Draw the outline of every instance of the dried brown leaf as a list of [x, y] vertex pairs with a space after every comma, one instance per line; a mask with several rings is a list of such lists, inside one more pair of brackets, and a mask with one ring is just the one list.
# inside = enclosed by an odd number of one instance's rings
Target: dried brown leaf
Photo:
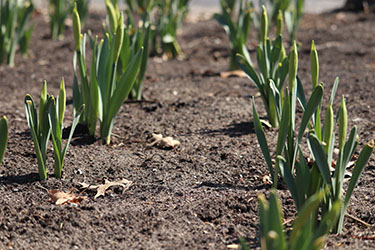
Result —
[[220, 73], [220, 77], [222, 78], [237, 77], [246, 78], [247, 76], [245, 72], [241, 70], [233, 70], [235, 71], [222, 72]]
[[111, 181], [105, 180], [105, 183], [100, 185], [92, 185], [84, 183], [78, 183], [84, 188], [97, 190], [97, 192], [94, 198], [95, 199], [101, 196], [105, 196], [105, 193], [107, 189], [113, 186], [119, 186], [123, 187], [123, 192], [127, 190], [132, 184], [132, 182], [128, 180], [124, 179], [120, 180], [122, 181], [109, 182]]
[[79, 203], [86, 197], [83, 197], [79, 195], [77, 195], [71, 192], [67, 193], [62, 191], [53, 189], [48, 191], [48, 195], [50, 196], [50, 200], [57, 205], [62, 205], [66, 203]]
[[162, 134], [152, 134], [153, 138], [154, 141], [151, 143], [147, 145], [151, 147], [151, 146], [158, 145], [159, 147], [166, 148], [174, 148], [180, 145], [180, 142], [177, 140], [176, 140], [171, 137], [163, 137]]

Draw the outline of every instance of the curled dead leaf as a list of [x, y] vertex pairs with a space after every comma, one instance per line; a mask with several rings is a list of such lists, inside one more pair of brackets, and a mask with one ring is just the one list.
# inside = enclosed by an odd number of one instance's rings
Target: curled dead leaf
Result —
[[71, 192], [67, 193], [62, 191], [53, 189], [54, 190], [48, 190], [48, 194], [50, 197], [51, 202], [57, 205], [62, 205], [68, 203], [73, 203], [77, 204], [79, 203], [87, 197], [82, 197], [84, 196], [77, 195]]
[[78, 183], [85, 189], [92, 189], [97, 190], [97, 192], [94, 198], [95, 199], [99, 197], [100, 196], [104, 196], [107, 189], [113, 186], [119, 186], [123, 187], [123, 192], [125, 192], [132, 184], [132, 182], [128, 180], [124, 179], [120, 180], [122, 181], [109, 182], [111, 181], [105, 180], [105, 183], [100, 185], [92, 185], [84, 183]]
[[163, 137], [162, 134], [152, 134], [153, 140], [154, 141], [147, 145], [151, 147], [157, 145], [162, 148], [174, 148], [180, 145], [180, 143], [179, 141], [174, 139], [171, 137]]
[[222, 78], [237, 77], [246, 78], [247, 76], [247, 75], [244, 71], [240, 70], [233, 70], [235, 71], [222, 72], [220, 73], [220, 77]]

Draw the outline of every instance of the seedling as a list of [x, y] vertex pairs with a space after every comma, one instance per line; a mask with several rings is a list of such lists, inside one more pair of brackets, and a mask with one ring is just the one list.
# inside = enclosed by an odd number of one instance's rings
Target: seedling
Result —
[[[322, 84], [316, 85], [310, 98], [307, 103], [303, 91], [297, 91], [297, 85], [303, 86], [297, 77], [298, 58], [296, 52], [289, 55], [289, 88], [284, 95], [283, 106], [277, 140], [275, 164], [273, 164], [270, 156], [270, 152], [261, 123], [253, 102], [254, 125], [258, 140], [267, 164], [272, 176], [274, 187], [276, 187], [279, 171], [290, 191], [298, 211], [302, 209], [309, 198], [320, 190], [327, 188], [329, 192], [320, 205], [323, 216], [331, 212], [333, 203], [340, 202], [340, 219], [333, 231], [339, 233], [342, 228], [342, 221], [353, 190], [374, 148], [373, 141], [364, 146], [356, 162], [345, 197], [342, 201], [344, 176], [346, 168], [356, 149], [358, 143], [356, 126], [353, 128], [347, 141], [347, 113], [344, 97], [342, 100], [339, 112], [339, 156], [337, 160], [335, 169], [331, 168], [335, 140], [334, 125], [334, 119], [332, 107], [338, 85], [338, 78], [334, 85], [323, 126], [321, 127], [316, 115], [322, 104], [323, 90]], [[310, 130], [307, 137], [307, 142], [313, 159], [310, 165], [302, 153], [302, 142], [307, 128]], [[302, 107], [303, 113], [301, 122], [297, 131], [295, 122], [296, 110], [296, 103], [297, 97]], [[313, 73], [313, 85], [318, 77], [317, 65], [312, 65]], [[311, 53], [312, 63], [318, 64], [317, 53]]]
[[153, 40], [152, 38], [154, 52], [164, 55], [169, 58], [173, 58], [183, 55], [179, 44], [177, 40], [177, 31], [181, 25], [188, 11], [188, 4], [189, 0], [160, 0], [157, 5], [156, 14], [158, 18], [154, 24], [155, 26], [155, 30]]
[[[277, 21], [279, 13], [283, 16], [286, 25], [290, 40], [291, 45], [295, 39], [296, 41], [296, 33], [299, 27], [301, 20], [303, 16], [304, 4], [305, 0], [264, 0], [262, 1], [270, 11], [268, 16], [271, 18], [271, 22], [269, 24], [271, 28], [271, 24], [275, 24], [279, 21]], [[259, 15], [252, 15], [253, 22], [256, 28], [259, 29], [259, 18], [262, 14], [260, 12]]]
[[[65, 23], [68, 16], [72, 13], [73, 5], [73, 1], [69, 0], [49, 0], [49, 9], [50, 21], [51, 37], [55, 40], [59, 39], [63, 39], [65, 31]], [[82, 24], [84, 24], [87, 18], [88, 14], [89, 0], [75, 0], [74, 2], [77, 6], [77, 10], [82, 20]]]
[[8, 142], [8, 122], [6, 117], [4, 115], [0, 120], [0, 165], [2, 162], [4, 157]]
[[39, 116], [38, 114], [33, 99], [30, 95], [26, 95], [25, 100], [25, 106], [26, 116], [31, 133], [38, 163], [38, 170], [41, 181], [48, 178], [46, 164], [46, 155], [48, 147], [48, 143], [52, 131], [52, 137], [54, 152], [55, 163], [54, 166], [54, 173], [57, 178], [61, 178], [63, 164], [64, 158], [74, 132], [74, 131], [84, 107], [82, 107], [76, 112], [70, 132], [69, 138], [64, 148], [62, 148], [62, 136], [63, 122], [66, 102], [64, 80], [61, 81], [59, 97], [55, 99], [55, 98], [47, 93], [47, 81], [44, 82], [41, 93], [39, 109]]
[[80, 16], [82, 24], [84, 25], [86, 23], [88, 16], [89, 6], [90, 0], [75, 0], [75, 1], [77, 5], [77, 10]]
[[[124, 25], [123, 14], [120, 14], [119, 19], [116, 19], [116, 15], [114, 10], [109, 12], [109, 20], [113, 34], [107, 33], [104, 39], [99, 42], [90, 36], [90, 43], [92, 51], [92, 59], [90, 69], [90, 77], [87, 72], [86, 59], [86, 35], [82, 36], [81, 31], [80, 18], [77, 9], [74, 7], [73, 16], [73, 23], [76, 52], [74, 58], [74, 73], [73, 102], [76, 113], [83, 104], [86, 108], [82, 116], [81, 122], [87, 125], [90, 136], [95, 136], [97, 119], [99, 118], [100, 126], [100, 136], [109, 145], [114, 121], [122, 105], [127, 98], [132, 89], [142, 63], [143, 48], [138, 49], [130, 60], [127, 66], [118, 71], [120, 55], [123, 48], [124, 38], [127, 34]], [[78, 62], [80, 84], [78, 81], [78, 76], [76, 66]], [[106, 1], [107, 7], [110, 6], [110, 1]]]
[[249, 62], [251, 62], [250, 55], [247, 49], [246, 44], [250, 31], [251, 14], [251, 10], [252, 6], [250, 0], [240, 0], [239, 5], [238, 14], [237, 20], [235, 20], [232, 14], [234, 6], [234, 2], [233, 4], [228, 1], [220, 0], [222, 12], [223, 13], [214, 15], [215, 19], [222, 25], [229, 37], [230, 43], [230, 69], [233, 70], [240, 68], [240, 66], [236, 58], [237, 54], [241, 55]]
[[62, 0], [49, 0], [49, 8], [50, 24], [51, 36], [54, 40], [63, 38], [65, 30], [65, 23], [66, 19], [71, 11], [71, 5], [70, 1]]
[[29, 128], [30, 128], [35, 150], [38, 163], [38, 170], [41, 181], [47, 179], [46, 159], [46, 155], [48, 146], [48, 142], [50, 137], [51, 132], [48, 119], [48, 109], [47, 104], [50, 97], [47, 93], [47, 84], [48, 83], [44, 82], [41, 93], [39, 109], [39, 117], [33, 99], [30, 95], [26, 95], [24, 104], [26, 116]]
[[[312, 215], [318, 212], [319, 205], [324, 199], [327, 190], [322, 190], [310, 197], [306, 202], [303, 207], [298, 213], [292, 227], [292, 231], [287, 235], [285, 232], [283, 224], [283, 216], [280, 201], [277, 195], [276, 190], [272, 190], [268, 202], [262, 193], [259, 197], [259, 224], [261, 248], [265, 250], [318, 250], [322, 248], [327, 235], [337, 220], [340, 207], [339, 201], [334, 203], [330, 212], [324, 215], [320, 221], [314, 221]], [[242, 243], [242, 249], [249, 249], [245, 243]], [[315, 224], [319, 224], [315, 228]]]
[[62, 177], [62, 170], [65, 156], [73, 135], [79, 120], [84, 108], [83, 104], [81, 107], [76, 113], [72, 123], [69, 136], [64, 148], [62, 145], [63, 125], [64, 116], [66, 104], [66, 99], [64, 79], [62, 79], [60, 89], [59, 96], [55, 99], [52, 95], [48, 102], [48, 114], [49, 124], [52, 131], [52, 139], [54, 151], [54, 171], [55, 177], [60, 178]]
[[132, 13], [136, 13], [142, 16], [146, 13], [152, 12], [151, 11], [155, 4], [154, 5], [154, 0], [125, 0], [127, 6]]
[[[272, 127], [278, 127], [281, 119], [282, 111], [282, 94], [285, 81], [289, 71], [289, 59], [286, 57], [281, 34], [281, 29], [282, 19], [278, 21], [280, 23], [278, 31], [279, 34], [275, 40], [271, 43], [268, 35], [268, 19], [265, 7], [263, 6], [262, 18], [261, 39], [257, 49], [257, 59], [259, 71], [258, 74], [250, 59], [242, 55], [237, 55], [241, 67], [255, 85], [259, 91], [267, 113], [268, 119]], [[290, 57], [296, 58], [296, 48], [295, 46], [291, 52]], [[293, 74], [289, 75], [293, 78]]]
[[295, 40], [296, 38], [296, 33], [299, 27], [301, 20], [303, 16], [304, 2], [306, 0], [294, 0], [294, 4], [287, 10], [284, 12], [285, 20], [286, 25], [290, 36], [291, 41]]
[[[140, 100], [142, 99], [142, 94], [143, 86], [145, 75], [147, 68], [147, 64], [149, 56], [149, 52], [151, 37], [151, 25], [149, 21], [149, 17], [148, 13], [144, 13], [142, 19], [139, 23], [137, 28], [131, 15], [128, 13], [128, 21], [127, 27], [123, 30], [125, 32], [119, 59], [118, 66], [118, 72], [125, 72], [131, 60], [139, 50], [143, 47], [142, 62], [136, 79], [130, 94], [130, 98]], [[115, 36], [115, 32], [119, 24], [116, 20], [121, 16], [119, 9], [109, 1], [106, 1], [107, 11], [107, 24], [105, 27], [106, 34], [110, 37], [110, 41]]]
[[18, 46], [23, 55], [27, 54], [29, 42], [33, 31], [33, 26], [28, 26], [29, 20], [34, 7], [31, 1], [23, 1], [5, 0], [0, 2], [0, 63], [2, 63], [6, 60], [8, 65], [13, 68], [14, 64], [14, 60], [16, 51]]

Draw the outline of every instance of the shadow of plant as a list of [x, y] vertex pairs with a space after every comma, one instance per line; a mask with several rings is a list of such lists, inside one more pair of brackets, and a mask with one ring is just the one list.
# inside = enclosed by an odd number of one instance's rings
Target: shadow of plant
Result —
[[30, 173], [30, 174], [15, 176], [4, 176], [0, 177], [0, 184], [6, 185], [19, 184], [29, 184], [31, 183], [40, 181], [39, 176], [37, 173]]
[[220, 129], [212, 130], [202, 130], [198, 132], [202, 134], [207, 134], [212, 136], [217, 135], [226, 135], [230, 137], [238, 137], [249, 134], [254, 134], [255, 132], [254, 126], [253, 122], [243, 122], [239, 123], [233, 123], [224, 128]]

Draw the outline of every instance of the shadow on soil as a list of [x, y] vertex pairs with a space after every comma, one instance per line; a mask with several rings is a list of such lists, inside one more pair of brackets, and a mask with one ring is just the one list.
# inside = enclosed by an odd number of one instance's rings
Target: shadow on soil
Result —
[[0, 177], [0, 184], [6, 185], [19, 184], [29, 184], [35, 182], [40, 181], [39, 176], [37, 173], [32, 173], [30, 174], [23, 175], [17, 176], [4, 176]]
[[208, 187], [215, 188], [219, 190], [230, 190], [228, 189], [234, 190], [238, 190], [249, 191], [266, 189], [270, 189], [272, 186], [269, 184], [265, 184], [254, 186], [249, 187], [251, 186], [236, 185], [225, 183], [220, 184], [209, 182], [202, 182], [202, 183], [194, 187], [195, 188]]
[[215, 130], [202, 130], [198, 132], [202, 134], [207, 134], [212, 136], [217, 135], [226, 135], [230, 137], [238, 137], [249, 134], [254, 134], [255, 132], [254, 126], [253, 122], [243, 122], [239, 123], [233, 123], [224, 128]]

